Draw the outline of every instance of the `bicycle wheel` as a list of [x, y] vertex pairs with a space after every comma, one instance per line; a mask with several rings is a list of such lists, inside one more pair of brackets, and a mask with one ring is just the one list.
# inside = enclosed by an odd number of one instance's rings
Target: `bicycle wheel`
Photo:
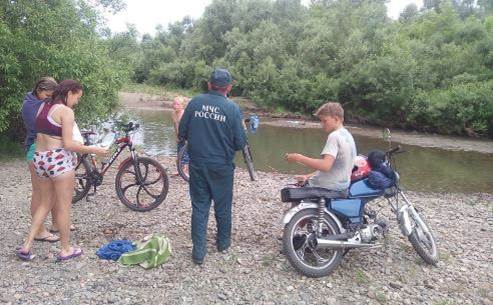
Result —
[[176, 164], [178, 173], [185, 181], [189, 182], [189, 158], [187, 152], [187, 144], [183, 145], [178, 153]]
[[77, 164], [75, 168], [75, 179], [74, 194], [72, 199], [72, 203], [76, 203], [85, 197], [89, 191], [91, 187], [91, 181], [89, 176], [91, 169], [89, 162], [85, 156], [83, 157], [77, 155]]
[[254, 169], [253, 162], [253, 160], [249, 144], [246, 144], [242, 151], [245, 163], [246, 163], [247, 169], [248, 170], [251, 181], [256, 181], [257, 179], [256, 173]]
[[[145, 157], [138, 157], [135, 166], [134, 161], [125, 163], [117, 173], [115, 184], [117, 196], [123, 204], [132, 210], [143, 212], [152, 210], [161, 204], [167, 196], [169, 185], [168, 179], [165, 168], [157, 161], [153, 159]], [[138, 176], [141, 177], [140, 182]]]

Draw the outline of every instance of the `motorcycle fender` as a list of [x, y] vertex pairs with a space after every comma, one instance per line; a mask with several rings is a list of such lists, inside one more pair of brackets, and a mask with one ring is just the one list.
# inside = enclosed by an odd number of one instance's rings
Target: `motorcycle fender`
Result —
[[[298, 205], [297, 206], [292, 208], [284, 215], [283, 220], [283, 224], [285, 225], [290, 222], [293, 216], [300, 211], [306, 209], [317, 209], [319, 204], [315, 203], [303, 202]], [[343, 233], [347, 231], [343, 228], [343, 227], [339, 219], [331, 212], [326, 208], [325, 209], [325, 213], [331, 216], [331, 217], [336, 223], [339, 229], [340, 233]]]
[[409, 207], [408, 205], [404, 205], [399, 211], [398, 216], [399, 227], [401, 231], [401, 233], [405, 236], [409, 236], [412, 232], [413, 228], [411, 222], [409, 214]]

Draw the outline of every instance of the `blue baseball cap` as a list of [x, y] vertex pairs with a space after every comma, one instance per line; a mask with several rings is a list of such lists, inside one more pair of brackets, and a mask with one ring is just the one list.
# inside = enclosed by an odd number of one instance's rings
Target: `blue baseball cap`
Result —
[[230, 84], [231, 84], [233, 80], [231, 75], [229, 71], [225, 69], [215, 69], [211, 74], [210, 79], [210, 83], [218, 87], [225, 87]]

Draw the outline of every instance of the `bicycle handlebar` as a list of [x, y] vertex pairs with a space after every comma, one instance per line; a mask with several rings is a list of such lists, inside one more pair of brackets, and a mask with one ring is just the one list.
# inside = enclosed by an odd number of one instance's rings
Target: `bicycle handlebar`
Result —
[[140, 124], [134, 124], [133, 122], [129, 122], [128, 124], [124, 126], [124, 132], [128, 133], [129, 132], [133, 131], [139, 128], [140, 126]]

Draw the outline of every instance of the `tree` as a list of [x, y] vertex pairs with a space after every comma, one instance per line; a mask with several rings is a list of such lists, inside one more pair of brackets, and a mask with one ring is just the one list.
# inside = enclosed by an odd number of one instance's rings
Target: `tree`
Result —
[[[118, 104], [117, 92], [127, 76], [128, 69], [121, 70], [122, 64], [110, 58], [106, 42], [99, 35], [98, 11], [84, 1], [74, 2], [69, 0], [47, 1], [35, 1], [19, 0], [17, 1], [2, 1], [0, 7], [0, 65], [0, 132], [6, 132], [9, 128], [15, 135], [19, 130], [19, 114], [23, 97], [39, 77], [50, 75], [59, 80], [70, 78], [76, 79], [83, 84], [85, 93], [77, 110], [78, 120], [87, 120], [106, 115]], [[106, 1], [99, 3], [110, 6], [121, 1]]]
[[415, 3], [410, 3], [412, 4], [407, 5], [400, 15], [399, 19], [404, 22], [406, 22], [410, 21], [418, 15], [418, 8]]

